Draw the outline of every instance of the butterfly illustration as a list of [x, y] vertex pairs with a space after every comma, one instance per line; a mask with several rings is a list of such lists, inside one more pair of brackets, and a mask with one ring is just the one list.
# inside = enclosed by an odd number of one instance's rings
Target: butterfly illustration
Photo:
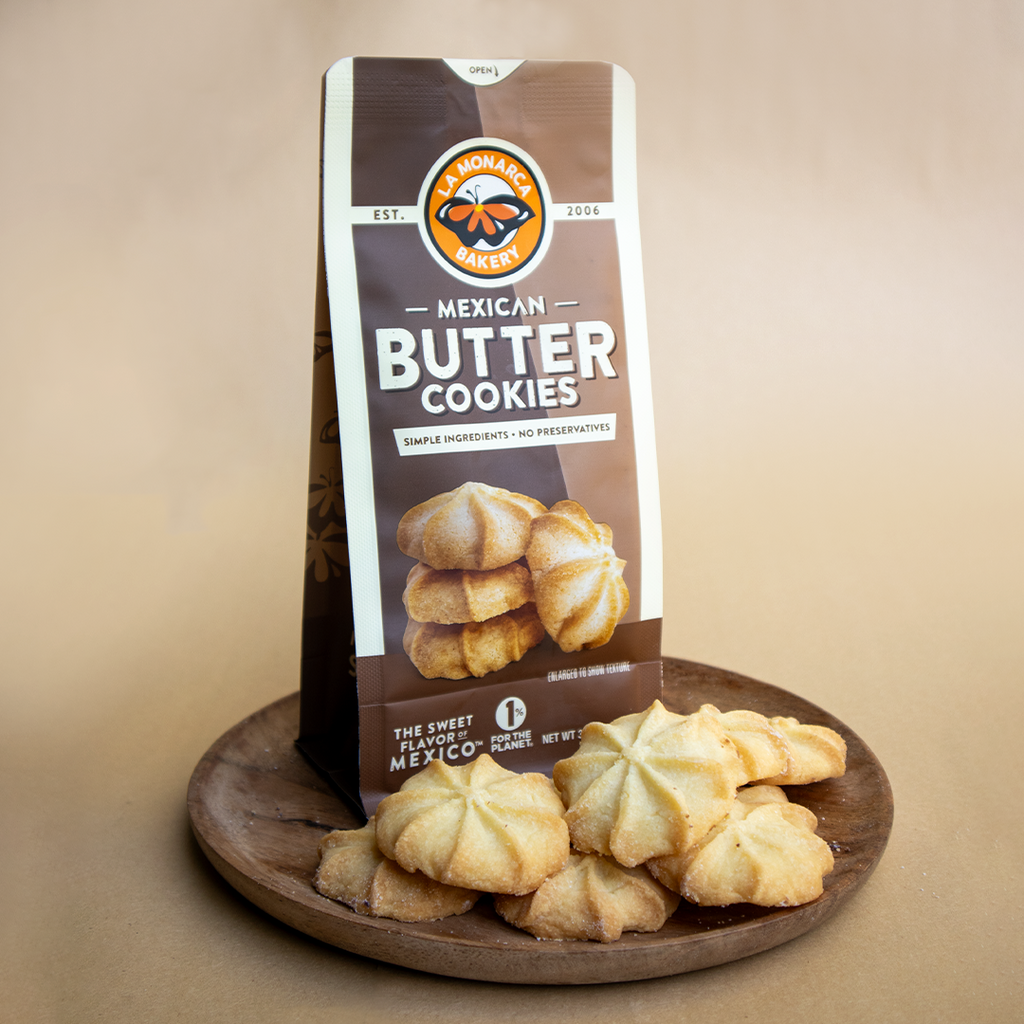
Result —
[[494, 195], [482, 203], [474, 194], [472, 198], [457, 196], [443, 204], [435, 214], [437, 221], [454, 232], [464, 245], [473, 246], [480, 242], [486, 242], [489, 247], [497, 247], [523, 224], [534, 216], [534, 212], [528, 205], [513, 194]]

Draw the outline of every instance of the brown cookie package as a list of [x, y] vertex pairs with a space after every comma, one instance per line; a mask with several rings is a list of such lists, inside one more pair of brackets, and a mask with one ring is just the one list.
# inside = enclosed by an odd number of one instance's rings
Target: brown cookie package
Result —
[[644, 708], [661, 695], [661, 531], [637, 209], [633, 85], [621, 68], [598, 62], [355, 57], [332, 65], [324, 79], [320, 242], [299, 746], [350, 801], [371, 816], [381, 800], [435, 760], [454, 770], [486, 754], [509, 771], [546, 773], [574, 747], [585, 724]]

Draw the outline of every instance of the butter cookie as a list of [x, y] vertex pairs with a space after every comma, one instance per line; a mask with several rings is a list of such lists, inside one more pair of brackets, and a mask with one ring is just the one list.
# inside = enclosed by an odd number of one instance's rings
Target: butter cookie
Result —
[[680, 897], [655, 880], [644, 867], [628, 868], [605, 856], [572, 852], [564, 868], [541, 883], [537, 890], [521, 896], [497, 895], [494, 899], [495, 910], [507, 922], [541, 939], [570, 939], [612, 942], [619, 939], [623, 931], [642, 932], [657, 932], [679, 905]]
[[612, 530], [605, 524], [594, 523], [585, 509], [575, 501], [565, 500], [557, 503], [533, 521], [526, 557], [533, 579], [538, 613], [548, 633], [565, 653], [605, 645], [629, 606], [629, 592], [622, 575], [627, 562], [617, 557], [612, 544]]
[[682, 717], [669, 711], [657, 700], [646, 711], [619, 718], [610, 723], [589, 723], [584, 729], [577, 753], [554, 764], [553, 779], [567, 806], [566, 818], [573, 844], [579, 850], [610, 855], [626, 866], [635, 866], [655, 856], [676, 853], [694, 844], [727, 814], [744, 773], [735, 747], [713, 716], [700, 713]]
[[332, 831], [321, 839], [318, 850], [321, 859], [314, 880], [314, 886], [321, 894], [344, 904], [360, 914], [409, 922], [434, 920], [465, 913], [475, 905], [481, 893], [464, 888], [449, 886], [431, 879], [420, 872], [409, 872], [381, 854], [376, 841], [374, 819], [361, 829]]
[[545, 878], [562, 868], [569, 856], [569, 834], [563, 818], [564, 807], [550, 779], [538, 773], [519, 774], [502, 767], [484, 753], [469, 764], [454, 766], [435, 760], [379, 803], [376, 814], [376, 837], [381, 851], [409, 871], [421, 871], [427, 876], [445, 884], [490, 892], [520, 894], [536, 889]]
[[709, 703], [700, 708], [701, 712], [711, 715], [717, 720], [736, 747], [745, 772], [744, 783], [768, 778], [786, 770], [789, 763], [790, 749], [786, 739], [765, 716], [750, 710], [735, 710], [723, 713]]
[[692, 903], [711, 907], [747, 903], [763, 906], [797, 906], [817, 898], [823, 891], [823, 878], [834, 869], [833, 855], [827, 844], [815, 834], [816, 818], [807, 808], [789, 802], [782, 789], [762, 784], [740, 791], [728, 815], [694, 846], [679, 855], [655, 858], [646, 863], [654, 877]]
[[447, 570], [435, 569], [420, 561], [409, 571], [402, 599], [410, 618], [417, 621], [450, 624], [480, 622], [520, 607], [533, 600], [533, 586], [529, 570], [518, 562], [488, 570]]
[[464, 679], [471, 676], [478, 678], [521, 659], [526, 652], [540, 643], [545, 634], [533, 603], [528, 603], [519, 608], [483, 621], [451, 624], [425, 623], [410, 619], [403, 637], [404, 650], [418, 670], [426, 678]]
[[512, 563], [523, 557], [528, 545], [532, 520], [546, 511], [545, 506], [534, 498], [478, 482], [466, 482], [450, 492], [441, 493], [410, 509], [401, 519], [397, 532], [397, 543], [402, 552], [437, 569], [487, 570]]
[[788, 750], [788, 765], [777, 774], [760, 780], [766, 783], [782, 786], [803, 785], [845, 775], [847, 745], [838, 733], [827, 727], [801, 723], [796, 718], [779, 716], [769, 719], [769, 724], [785, 738]]

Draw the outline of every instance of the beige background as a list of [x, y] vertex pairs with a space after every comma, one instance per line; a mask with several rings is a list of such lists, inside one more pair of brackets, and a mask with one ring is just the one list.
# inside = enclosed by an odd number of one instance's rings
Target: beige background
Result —
[[[6, 1009], [18, 1021], [680, 1021], [1010, 1021], [1020, 1013], [1023, 820], [1011, 785], [1022, 773], [1024, 566], [1024, 6], [1017, 0], [698, 1], [476, 0], [455, 6], [408, 2], [5, 0], [0, 5], [0, 648], [2, 652], [0, 978]], [[589, 989], [508, 988], [447, 980], [366, 961], [306, 939], [253, 910], [212, 874], [189, 834], [183, 797], [193, 765], [224, 729], [297, 685], [315, 255], [319, 77], [334, 59], [351, 53], [611, 59], [637, 80], [641, 206], [666, 538], [665, 653], [726, 667], [788, 688], [831, 710], [864, 738], [887, 768], [897, 801], [894, 834], [877, 872], [843, 912], [804, 938], [745, 961], [673, 979]]]

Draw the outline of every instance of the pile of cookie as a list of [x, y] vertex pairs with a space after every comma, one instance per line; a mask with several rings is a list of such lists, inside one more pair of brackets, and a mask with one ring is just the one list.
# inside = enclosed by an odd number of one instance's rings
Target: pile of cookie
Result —
[[418, 561], [408, 574], [403, 599], [409, 618], [402, 645], [423, 677], [454, 679], [483, 676], [518, 660], [548, 633], [566, 653], [606, 644], [629, 605], [628, 590], [622, 576], [626, 562], [615, 555], [610, 527], [594, 523], [584, 508], [574, 501], [560, 501], [549, 510], [535, 498], [478, 482], [468, 482], [451, 491], [439, 494], [405, 512], [397, 531], [398, 548]]
[[317, 891], [364, 914], [404, 921], [432, 920], [468, 911], [483, 894], [491, 894], [496, 911], [505, 920], [539, 938], [614, 941], [625, 931], [650, 932], [661, 928], [683, 899], [698, 905], [794, 906], [818, 898], [834, 861], [828, 845], [816, 834], [817, 820], [811, 810], [791, 802], [782, 788], [840, 776], [845, 772], [846, 744], [834, 730], [744, 710], [721, 712], [710, 704], [689, 715], [674, 714], [656, 700], [646, 711], [585, 727], [578, 752], [554, 765], [553, 776], [508, 771], [486, 754], [461, 767], [435, 761], [382, 801], [364, 829], [331, 832], [319, 843], [320, 863], [314, 881]]

